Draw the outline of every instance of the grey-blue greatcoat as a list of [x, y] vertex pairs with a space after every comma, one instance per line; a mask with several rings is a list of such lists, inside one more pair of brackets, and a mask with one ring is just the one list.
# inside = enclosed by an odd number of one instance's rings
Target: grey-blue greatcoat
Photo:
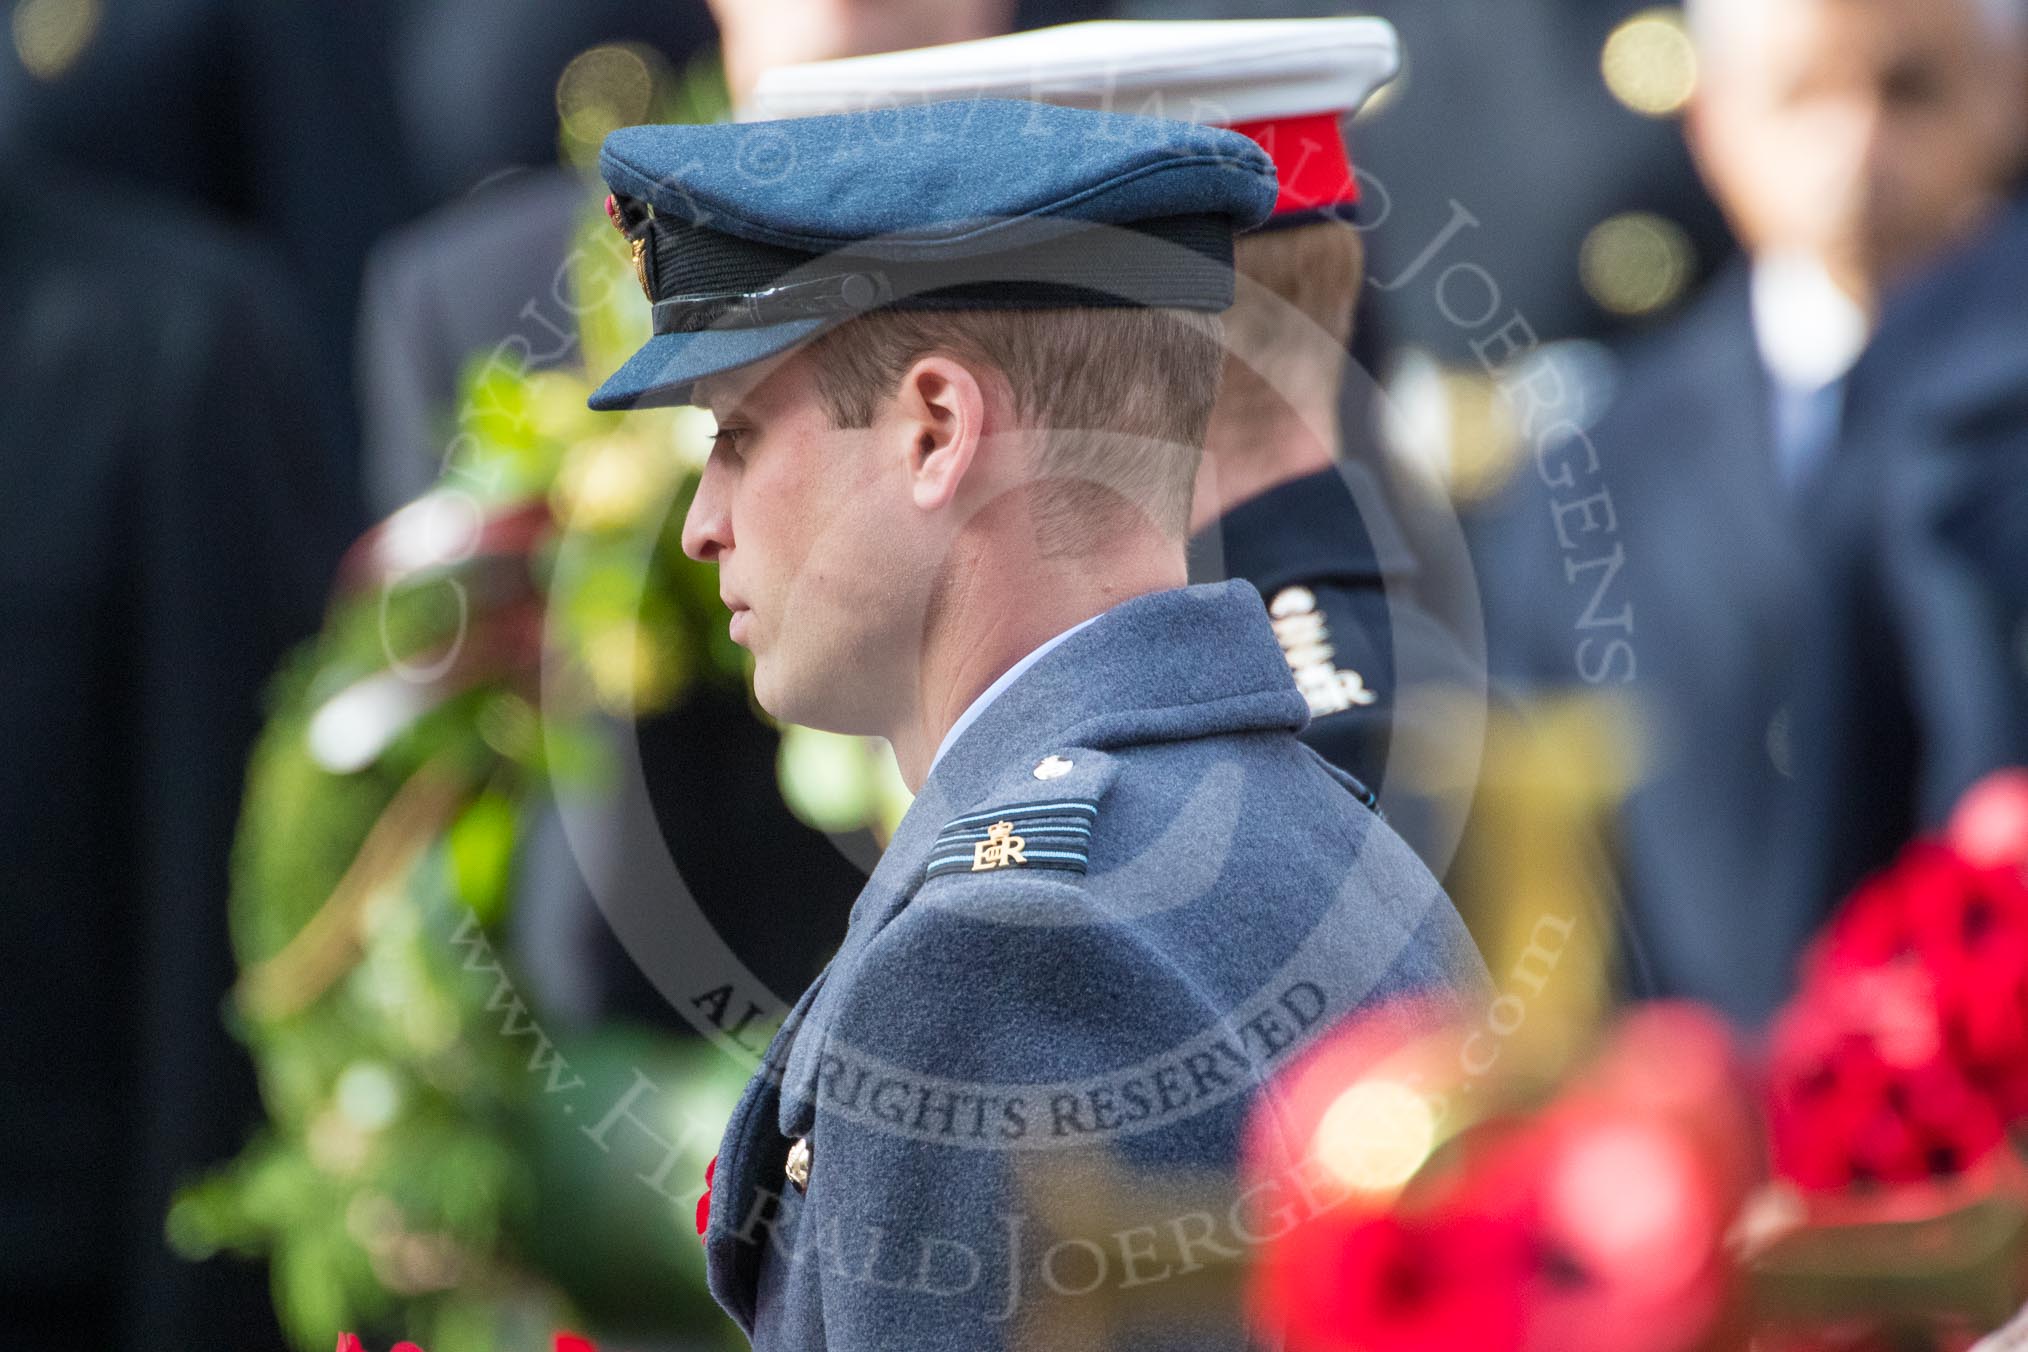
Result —
[[[842, 950], [792, 1011], [729, 1122], [717, 1164], [706, 1243], [712, 1292], [762, 1349], [965, 1349], [1048, 1344], [1048, 1319], [1133, 1294], [1174, 1313], [1196, 1308], [1154, 1286], [1179, 1266], [1156, 1257], [1157, 1239], [1194, 1238], [1199, 1265], [1246, 1239], [1229, 1208], [1175, 1213], [1130, 1205], [1102, 1242], [1052, 1248], [1056, 1213], [1126, 1178], [1192, 1174], [1229, 1200], [1246, 1112], [1259, 1084], [1333, 1021], [1398, 992], [1476, 1001], [1486, 973], [1449, 901], [1409, 849], [1297, 735], [1309, 716], [1253, 587], [1235, 581], [1150, 594], [1121, 604], [1055, 648], [992, 702], [936, 764], [855, 907]], [[1238, 1347], [1237, 1325], [1202, 1311], [1106, 1345]], [[1024, 842], [1023, 861], [985, 870], [1001, 820]], [[784, 1179], [792, 1142], [810, 1147], [806, 1190]]]

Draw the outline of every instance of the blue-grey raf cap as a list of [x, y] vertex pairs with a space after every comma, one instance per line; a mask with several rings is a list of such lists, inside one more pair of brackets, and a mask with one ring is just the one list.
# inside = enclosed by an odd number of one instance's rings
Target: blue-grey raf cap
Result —
[[788, 120], [738, 124], [637, 126], [616, 131], [603, 144], [601, 168], [653, 310], [654, 334], [589, 400], [599, 411], [685, 402], [695, 381], [771, 357], [851, 317], [878, 308], [948, 309], [1143, 306], [1222, 312], [1232, 302], [1231, 239], [1269, 216], [1278, 191], [1272, 162], [1259, 146], [1238, 133], [1180, 122], [1004, 100], [964, 100]]

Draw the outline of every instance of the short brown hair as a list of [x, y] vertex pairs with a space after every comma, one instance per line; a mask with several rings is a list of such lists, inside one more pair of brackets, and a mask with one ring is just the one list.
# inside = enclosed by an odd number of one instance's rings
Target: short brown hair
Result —
[[835, 427], [866, 427], [913, 363], [931, 352], [990, 367], [1005, 377], [1022, 424], [1048, 433], [1039, 467], [1039, 519], [1048, 552], [1081, 553], [1103, 536], [1108, 512], [1130, 504], [1177, 538], [1187, 535], [1194, 480], [1219, 381], [1222, 353], [1219, 317], [1176, 309], [1114, 308], [877, 311], [854, 320], [811, 343], [819, 394]]
[[[1223, 392], [1230, 412], [1242, 419], [1271, 422], [1286, 413], [1286, 399], [1276, 391], [1336, 387], [1364, 278], [1364, 241], [1354, 226], [1327, 220], [1243, 235], [1235, 243], [1235, 269], [1281, 303], [1243, 292], [1224, 318], [1229, 355]], [[1290, 307], [1323, 334], [1291, 324]]]

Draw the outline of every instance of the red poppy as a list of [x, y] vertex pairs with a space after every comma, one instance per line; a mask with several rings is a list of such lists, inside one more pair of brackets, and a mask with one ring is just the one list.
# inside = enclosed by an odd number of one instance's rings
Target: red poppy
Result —
[[[1527, 1347], [1547, 1352], [1583, 1347], [1589, 1352], [1675, 1352], [1701, 1345], [1729, 1290], [1730, 1271], [1723, 1242], [1758, 1173], [1759, 1145], [1741, 1083], [1725, 1073], [1707, 1085], [1712, 1100], [1700, 1106], [1630, 1091], [1630, 1080], [1610, 1070], [1620, 1053], [1615, 1044], [1596, 1069], [1529, 1123], [1527, 1149], [1516, 1156], [1513, 1174], [1528, 1191], [1539, 1276], [1531, 1292]], [[1650, 1035], [1674, 1022], [1666, 1019], [1630, 1040], [1653, 1053], [1667, 1051]]]
[[[1773, 1026], [1769, 1066], [1769, 1117], [1776, 1172], [1808, 1190], [1840, 1189], [1858, 1182], [1904, 1183], [1959, 1172], [1983, 1158], [2003, 1141], [2007, 1115], [1968, 1049], [1977, 1044], [1996, 1067], [2019, 1067], [2028, 1061], [2028, 1041], [2019, 1054], [2005, 1044], [2001, 1004], [2018, 999], [2017, 991], [1988, 996], [1981, 977], [1963, 977], [1967, 960], [1940, 927], [1938, 912], [1963, 911], [1964, 876], [1952, 862], [1927, 851], [1910, 859], [1909, 878], [1884, 877], [1863, 890], [1814, 956], [1810, 981]], [[1876, 942], [1898, 925], [1907, 938], [1889, 945]], [[1935, 885], [1948, 876], [1959, 880], [1946, 888]]]
[[1860, 1180], [1904, 1182], [1961, 1171], [1991, 1153], [2008, 1124], [2028, 1115], [2028, 880], [2017, 863], [1975, 862], [1948, 845], [1927, 840], [1908, 847], [1892, 866], [1862, 885], [1810, 952], [1802, 990], [1775, 1025], [1770, 1107], [1779, 1170], [1806, 1188], [1838, 1188]]
[[1975, 864], [1943, 844], [1925, 841], [1909, 846], [1890, 868], [1862, 885], [1812, 950], [1805, 972], [1805, 990], [1860, 970], [1899, 963], [1919, 964], [1931, 972], [1946, 999], [1968, 991], [2017, 994], [2013, 984], [2028, 967], [2028, 882], [2015, 867]]
[[1293, 1352], [1518, 1352], [1522, 1345], [1524, 1288], [1531, 1269], [1524, 1232], [1501, 1221], [1447, 1209], [1426, 1215], [1326, 1213], [1293, 1230], [1271, 1249], [1256, 1289], [1257, 1310], [1264, 1327], [1281, 1330]]
[[[1384, 1181], [1362, 1191], [1340, 1168], [1316, 1155], [1322, 1142], [1338, 1137], [1328, 1124], [1361, 1085], [1405, 1107], [1419, 1098], [1430, 1112], [1424, 1127], [1442, 1139], [1444, 1101], [1460, 1076], [1457, 1030], [1445, 1021], [1454, 1012], [1433, 1002], [1407, 1000], [1368, 1011], [1287, 1066], [1253, 1113], [1246, 1148], [1247, 1173], [1262, 1194], [1300, 1191], [1309, 1204], [1293, 1226], [1280, 1229], [1262, 1253], [1252, 1292], [1255, 1318], [1296, 1352], [1392, 1352], [1396, 1349], [1508, 1349], [1519, 1352], [1525, 1284], [1531, 1270], [1525, 1228], [1505, 1217], [1459, 1202], [1453, 1180], [1445, 1173], [1410, 1206]], [[1303, 1179], [1299, 1190], [1285, 1185], [1291, 1176]]]
[[1719, 1210], [1728, 1215], [1736, 1211], [1763, 1177], [1764, 1130], [1748, 1088], [1751, 1078], [1743, 1048], [1722, 1015], [1686, 1001], [1643, 1004], [1622, 1017], [1598, 1063], [1585, 1077], [1592, 1091], [1620, 1107], [1666, 1120], [1693, 1145], [1715, 1188]]
[[1950, 929], [1946, 917], [1955, 915], [1966, 872], [1963, 861], [1951, 850], [1931, 841], [1919, 841], [1905, 849], [1890, 867], [1861, 883], [1813, 946], [1805, 965], [1803, 990], [1841, 979], [1851, 972], [1906, 961], [1916, 962], [1939, 955], [1941, 937]]
[[697, 1205], [695, 1216], [697, 1232], [701, 1237], [706, 1233], [710, 1211], [710, 1192], [715, 1172], [717, 1157], [715, 1154], [708, 1164], [704, 1173], [705, 1190]]

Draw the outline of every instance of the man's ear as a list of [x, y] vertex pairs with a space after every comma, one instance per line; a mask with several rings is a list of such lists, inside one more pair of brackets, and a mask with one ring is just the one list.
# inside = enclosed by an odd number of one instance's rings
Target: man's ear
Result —
[[896, 401], [899, 431], [906, 439], [907, 468], [914, 502], [922, 510], [937, 510], [953, 501], [971, 468], [986, 430], [987, 394], [974, 372], [949, 357], [932, 354], [918, 359], [902, 378]]

